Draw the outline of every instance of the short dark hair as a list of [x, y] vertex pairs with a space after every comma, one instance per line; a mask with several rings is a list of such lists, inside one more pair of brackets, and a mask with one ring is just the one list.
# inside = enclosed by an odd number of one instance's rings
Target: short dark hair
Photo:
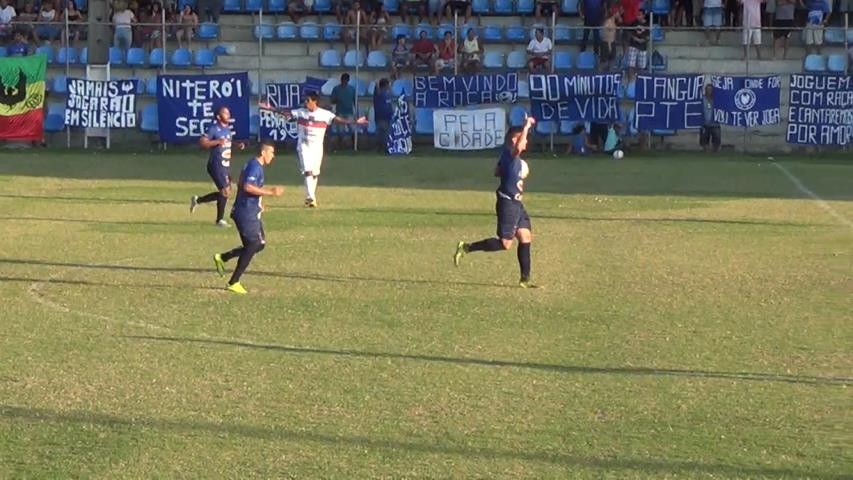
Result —
[[311, 99], [312, 101], [317, 102], [319, 101], [319, 95], [314, 91], [310, 91], [312, 92], [308, 92], [306, 96], [307, 99]]
[[511, 142], [513, 137], [519, 134], [523, 131], [523, 128], [519, 126], [512, 126], [508, 131], [505, 137], [505, 145], [510, 145], [510, 141]]
[[228, 106], [226, 105], [219, 105], [221, 106], [217, 107], [215, 115], [217, 116], [221, 115], [221, 114], [224, 109], [228, 109]]
[[379, 85], [378, 83], [380, 89], [384, 89], [389, 87], [389, 81], [387, 78], [383, 78], [379, 81]]
[[268, 147], [273, 148], [276, 146], [274, 141], [270, 139], [267, 138], [262, 140], [259, 146], [259, 151], [263, 151], [264, 149]]
[[349, 82], [350, 78], [350, 75], [347, 73], [343, 73], [340, 78], [341, 82]]
[[544, 29], [540, 27], [538, 28], [536, 28], [535, 33], [542, 33], [544, 36]]
[[573, 133], [571, 134], [578, 134], [584, 132], [586, 128], [584, 123], [579, 123], [573, 127], [571, 132]]

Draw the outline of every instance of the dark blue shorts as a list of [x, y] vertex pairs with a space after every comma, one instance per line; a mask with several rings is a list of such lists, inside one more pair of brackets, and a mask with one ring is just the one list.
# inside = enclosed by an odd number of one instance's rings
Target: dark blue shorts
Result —
[[497, 224], [497, 234], [499, 238], [506, 240], [512, 240], [515, 236], [517, 230], [521, 228], [532, 230], [531, 222], [522, 202], [520, 201], [508, 199], [498, 196], [496, 204]]
[[238, 216], [232, 215], [232, 219], [234, 220], [240, 236], [242, 244], [246, 246], [253, 243], [265, 244], [265, 234], [263, 224], [261, 220], [254, 216], [247, 218], [243, 216]]
[[222, 190], [226, 187], [231, 185], [231, 180], [230, 171], [228, 168], [209, 164], [207, 168], [207, 171], [213, 182], [216, 186], [218, 190]]

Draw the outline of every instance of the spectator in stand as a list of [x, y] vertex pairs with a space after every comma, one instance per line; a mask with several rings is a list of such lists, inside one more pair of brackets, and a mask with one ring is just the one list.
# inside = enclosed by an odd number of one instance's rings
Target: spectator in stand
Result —
[[436, 61], [434, 63], [433, 74], [436, 75], [441, 71], [447, 68], [452, 68], [455, 66], [456, 56], [456, 45], [451, 33], [452, 32], [446, 31], [442, 42], [437, 48], [438, 52]]
[[531, 73], [537, 71], [550, 72], [550, 62], [553, 46], [551, 40], [544, 36], [544, 28], [536, 28], [535, 35], [530, 41], [527, 47], [528, 61], [528, 69]]
[[431, 71], [435, 71], [436, 48], [432, 40], [427, 37], [427, 31], [421, 31], [419, 35], [419, 39], [415, 41], [412, 47], [411, 52], [413, 56], [413, 67], [417, 68], [427, 66]]
[[409, 48], [405, 35], [398, 35], [396, 38], [396, 42], [391, 52], [391, 66], [392, 78], [397, 80], [400, 76], [400, 72], [405, 70], [411, 65], [412, 61], [411, 49]]
[[191, 48], [191, 43], [196, 29], [199, 23], [198, 15], [194, 12], [189, 4], [186, 4], [180, 14], [178, 23], [179, 23], [180, 28], [177, 33], [177, 37], [179, 48], [183, 48], [183, 42], [185, 39], [187, 48]]
[[831, 7], [828, 0], [807, 0], [806, 4], [806, 8], [808, 12], [807, 21], [805, 28], [805, 34], [806, 54], [813, 53], [821, 54], [821, 47], [823, 42], [824, 30], [825, 26], [828, 22], [831, 14]]
[[[356, 104], [356, 93], [354, 87], [349, 84], [350, 76], [348, 73], [343, 73], [340, 78], [340, 84], [334, 87], [331, 94], [331, 103], [336, 106], [335, 113], [339, 117], [351, 120], [354, 118], [354, 112]], [[337, 149], [342, 148], [344, 134], [351, 139], [354, 132], [354, 128], [353, 124], [344, 124], [337, 122], [332, 124], [333, 131], [336, 135], [337, 139]]]
[[369, 38], [370, 50], [379, 50], [385, 38], [388, 34], [388, 26], [391, 22], [390, 16], [384, 7], [384, 3], [378, 3], [370, 17], [371, 26], [369, 32]]
[[39, 15], [35, 12], [32, 1], [27, 1], [15, 20], [15, 25], [14, 30], [21, 32], [25, 40], [29, 40], [31, 38], [35, 38], [34, 28], [33, 26]]
[[700, 130], [700, 144], [706, 153], [711, 150], [715, 153], [719, 151], [721, 143], [721, 128], [719, 123], [714, 119], [713, 96], [713, 85], [707, 84], [704, 89], [703, 110], [703, 125]]
[[337, 22], [340, 24], [344, 24], [350, 10], [352, 10], [353, 4], [353, 0], [337, 0], [335, 3], [335, 11]]
[[604, 0], [581, 0], [578, 4], [579, 14], [583, 21], [585, 27], [583, 32], [583, 36], [580, 45], [580, 52], [586, 51], [587, 43], [591, 31], [593, 36], [593, 50], [597, 56], [600, 52], [600, 33], [599, 28], [603, 22], [604, 11], [605, 7]]
[[128, 9], [126, 4], [122, 3], [116, 5], [116, 9], [112, 17], [112, 21], [114, 25], [114, 33], [113, 46], [125, 50], [131, 47], [133, 43], [133, 24], [137, 21], [136, 17], [132, 11]]
[[38, 17], [38, 24], [35, 29], [34, 33], [34, 37], [36, 44], [40, 43], [41, 39], [44, 39], [45, 43], [49, 44], [59, 36], [60, 30], [57, 24], [59, 17], [55, 8], [52, 0], [45, 0], [41, 6]]
[[561, 13], [560, 4], [555, 0], [536, 0], [535, 16], [538, 22], [542, 22], [546, 16], [549, 20], [553, 15], [555, 19], [559, 17]]
[[731, 27], [737, 27], [741, 25], [741, 16], [740, 18], [741, 9], [739, 6], [740, 0], [724, 0], [724, 5], [725, 13], [724, 24]]
[[308, 14], [310, 10], [306, 4], [304, 0], [290, 0], [288, 4], [287, 10], [289, 18], [295, 23], [300, 23], [301, 19]]
[[474, 27], [468, 29], [466, 36], [459, 50], [461, 54], [460, 67], [463, 73], [474, 74], [478, 72], [480, 68], [482, 55], [484, 51], [483, 46], [476, 34]]
[[17, 15], [15, 9], [12, 5], [9, 5], [9, 0], [0, 0], [0, 39], [5, 40], [13, 36], [14, 30], [12, 22], [14, 21]]
[[790, 35], [794, 27], [794, 17], [797, 0], [776, 0], [775, 16], [773, 22], [774, 32], [773, 30], [774, 43], [773, 60], [780, 58], [778, 52], [781, 47], [781, 60], [786, 58]]
[[393, 113], [392, 103], [390, 91], [390, 85], [388, 79], [382, 78], [375, 89], [373, 98], [374, 116], [376, 131], [377, 150], [381, 152], [386, 152], [386, 144], [390, 129]]
[[428, 0], [402, 0], [400, 7], [400, 15], [403, 23], [408, 23], [408, 16], [418, 14], [418, 22], [423, 22], [425, 17], [429, 19], [428, 8]]
[[66, 8], [61, 17], [61, 21], [65, 22], [66, 18], [69, 24], [67, 33], [64, 27], [61, 37], [62, 44], [65, 46], [66, 40], [66, 36], [73, 47], [79, 41], [81, 33], [85, 27], [83, 23], [86, 19], [85, 15], [77, 8], [75, 0], [67, 0], [66, 4]]
[[144, 12], [140, 14], [140, 23], [142, 23], [138, 30], [138, 37], [142, 39], [148, 48], [159, 48], [163, 45], [161, 39], [162, 33], [162, 29], [160, 25], [163, 15], [162, 7], [159, 2], [151, 4]]
[[11, 56], [25, 56], [29, 54], [29, 46], [26, 40], [22, 31], [16, 31], [14, 34], [14, 41], [9, 45], [8, 50], [8, 54]]
[[621, 20], [621, 15], [618, 6], [613, 6], [608, 11], [608, 13], [602, 25], [602, 31], [601, 38], [602, 42], [600, 48], [599, 60], [600, 70], [605, 71], [609, 71], [611, 67], [611, 63], [615, 56], [615, 51], [616, 29], [617, 25]]
[[669, 22], [671, 26], [676, 27], [684, 26], [693, 27], [693, 0], [675, 0], [675, 6], [671, 9]]
[[468, 23], [470, 21], [472, 10], [471, 0], [446, 0], [442, 6], [439, 21], [442, 21], [442, 17], [451, 20], [454, 18], [454, 12], [458, 15], [464, 15], [464, 23]]
[[218, 24], [219, 17], [223, 7], [223, 0], [197, 0], [197, 15], [201, 21], [206, 21], [216, 23]]
[[342, 39], [346, 50], [349, 50], [349, 45], [354, 42], [356, 33], [356, 26], [359, 26], [358, 34], [360, 35], [359, 40], [367, 47], [366, 41], [369, 39], [367, 34], [369, 26], [368, 24], [370, 17], [362, 10], [360, 2], [357, 0], [353, 2], [352, 7], [347, 13], [343, 23], [344, 27], [342, 33]]
[[584, 122], [580, 122], [574, 126], [571, 132], [571, 140], [567, 147], [566, 153], [582, 156], [586, 156], [595, 151], [596, 148], [588, 133]]
[[622, 29], [622, 49], [623, 53], [626, 52], [633, 36], [634, 29], [632, 28], [638, 25], [641, 14], [640, 8], [641, 4], [641, 0], [621, 0], [622, 12], [621, 16], [622, 22], [622, 27], [631, 27]]
[[744, 48], [743, 60], [747, 60], [748, 56], [749, 45], [755, 45], [756, 59], [761, 60], [761, 53], [760, 49], [761, 41], [761, 4], [764, 0], [737, 0], [743, 4], [742, 16], [743, 20], [743, 50]]
[[705, 36], [709, 45], [718, 45], [720, 41], [721, 29], [723, 22], [723, 17], [722, 0], [704, 0], [703, 9], [703, 24], [705, 28]]
[[650, 34], [649, 30], [645, 25], [645, 21], [644, 17], [640, 17], [634, 30], [632, 36], [627, 53], [628, 57], [628, 74], [629, 80], [634, 79], [638, 70], [646, 70], [648, 63], [648, 46]]

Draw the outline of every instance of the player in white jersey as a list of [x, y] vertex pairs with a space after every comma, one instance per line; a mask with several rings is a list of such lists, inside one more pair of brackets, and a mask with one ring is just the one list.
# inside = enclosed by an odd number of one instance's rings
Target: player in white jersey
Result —
[[[324, 155], [324, 140], [327, 127], [334, 122], [349, 124], [367, 125], [368, 119], [363, 116], [355, 120], [340, 117], [330, 111], [319, 107], [319, 99], [316, 93], [309, 93], [306, 98], [304, 108], [289, 110], [275, 110], [281, 114], [297, 122], [297, 152], [299, 163], [299, 168], [305, 180], [305, 207], [318, 207], [316, 189]], [[269, 105], [262, 104], [260, 108], [271, 109]]]

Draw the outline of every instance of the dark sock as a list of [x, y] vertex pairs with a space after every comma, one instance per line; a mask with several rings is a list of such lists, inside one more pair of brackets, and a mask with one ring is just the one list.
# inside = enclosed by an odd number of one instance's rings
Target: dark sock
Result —
[[517, 250], [517, 255], [522, 279], [529, 279], [530, 275], [531, 265], [531, 243], [519, 243]]
[[242, 252], [244, 248], [245, 247], [238, 247], [226, 252], [221, 254], [221, 256], [222, 260], [226, 262], [232, 259], [232, 258], [239, 257]]
[[212, 202], [217, 200], [220, 194], [220, 192], [216, 191], [207, 194], [198, 198], [197, 202], [200, 203], [207, 203]]
[[467, 244], [465, 244], [465, 248], [466, 252], [480, 251], [484, 251], [488, 252], [497, 251], [503, 250], [502, 243], [499, 238], [491, 238]]
[[261, 244], [256, 244], [252, 243], [244, 247], [240, 253], [237, 265], [229, 281], [229, 286], [239, 282], [240, 278], [249, 265], [254, 255], [259, 251]]
[[216, 222], [223, 220], [228, 197], [227, 197], [219, 193], [217, 200], [217, 217]]

